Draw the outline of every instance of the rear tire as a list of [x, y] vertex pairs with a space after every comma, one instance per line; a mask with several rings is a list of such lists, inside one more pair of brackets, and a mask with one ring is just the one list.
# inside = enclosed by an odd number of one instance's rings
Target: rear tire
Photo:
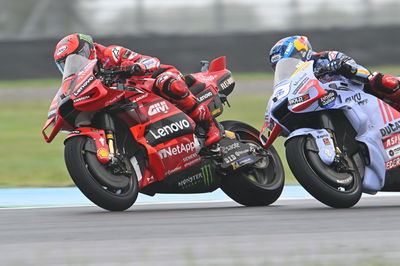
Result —
[[[138, 183], [137, 178], [134, 172], [131, 176], [114, 175], [107, 166], [103, 165], [94, 158], [96, 154], [85, 150], [85, 145], [89, 138], [85, 136], [78, 136], [67, 140], [65, 144], [65, 162], [70, 175], [76, 185], [87, 198], [100, 207], [110, 211], [122, 211], [131, 207], [136, 200], [138, 195]], [[104, 177], [96, 177], [96, 173], [97, 175], [102, 171], [114, 178], [114, 183], [118, 184], [118, 178], [124, 179], [119, 188], [117, 185], [107, 186], [104, 181]], [[90, 170], [95, 168], [92, 167], [96, 167], [97, 171]], [[105, 168], [100, 171], [98, 171], [101, 167]], [[88, 165], [90, 161], [92, 165]]]
[[[259, 168], [249, 167], [232, 172], [232, 174], [223, 177], [221, 181], [221, 189], [231, 198], [238, 203], [247, 206], [263, 206], [270, 205], [278, 199], [282, 192], [284, 184], [284, 172], [281, 160], [275, 149], [271, 146], [267, 151], [268, 156], [266, 160], [268, 160], [267, 164], [263, 167]], [[225, 129], [236, 133], [242, 142], [252, 143], [254, 145], [261, 146], [258, 136], [259, 132], [254, 128], [244, 123], [235, 121], [224, 121], [221, 123]]]
[[324, 164], [315, 151], [307, 150], [306, 145], [307, 141], [312, 141], [312, 137], [308, 136], [299, 136], [288, 140], [286, 144], [286, 155], [289, 166], [299, 183], [314, 197], [321, 202], [334, 208], [348, 208], [354, 206], [360, 199], [362, 192], [362, 182], [361, 177], [358, 171], [359, 167], [358, 168], [353, 159], [348, 158], [349, 170], [345, 172], [349, 177], [352, 176], [352, 181], [349, 185], [343, 186], [332, 182], [336, 173], [343, 176], [343, 172], [337, 172], [334, 167]]

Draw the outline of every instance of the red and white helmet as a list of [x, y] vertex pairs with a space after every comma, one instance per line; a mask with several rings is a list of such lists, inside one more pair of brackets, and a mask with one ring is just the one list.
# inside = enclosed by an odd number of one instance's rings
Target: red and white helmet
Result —
[[89, 59], [95, 59], [96, 57], [95, 50], [93, 42], [92, 37], [88, 35], [77, 33], [66, 36], [60, 40], [56, 46], [54, 53], [54, 59], [59, 70], [63, 73], [64, 71], [65, 61], [68, 55], [73, 54], [78, 54], [83, 56]]

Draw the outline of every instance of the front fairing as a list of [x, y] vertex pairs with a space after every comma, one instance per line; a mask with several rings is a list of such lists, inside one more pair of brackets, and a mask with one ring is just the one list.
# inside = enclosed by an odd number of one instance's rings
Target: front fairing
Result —
[[[92, 75], [96, 64], [97, 60], [90, 60], [79, 55], [70, 55], [66, 60], [63, 76], [62, 83], [51, 103], [48, 113], [48, 118], [42, 131], [44, 137], [47, 142], [51, 142], [60, 130], [66, 130], [68, 131], [73, 130], [73, 126], [67, 123], [60, 114], [60, 107], [62, 106], [72, 98], [70, 97], [76, 97], [75, 95], [80, 88], [78, 85], [84, 81], [86, 77]], [[45, 131], [52, 126], [52, 130], [48, 136]]]

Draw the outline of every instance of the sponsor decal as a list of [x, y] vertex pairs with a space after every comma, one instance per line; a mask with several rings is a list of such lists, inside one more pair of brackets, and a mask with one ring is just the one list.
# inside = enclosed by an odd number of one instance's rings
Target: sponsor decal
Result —
[[271, 63], [274, 63], [280, 60], [281, 59], [281, 55], [279, 54], [277, 54], [271, 57]]
[[122, 93], [118, 95], [114, 97], [114, 98], [110, 100], [105, 103], [106, 105], [115, 103], [117, 101], [125, 95]]
[[73, 103], [82, 102], [80, 101], [86, 100], [90, 98], [91, 98], [92, 95], [86, 95], [88, 96], [84, 96], [73, 100]]
[[208, 165], [204, 165], [201, 169], [202, 172], [201, 172], [204, 179], [203, 180], [205, 185], [210, 186], [212, 185], [213, 181], [212, 169], [210, 164], [206, 164]]
[[358, 93], [356, 94], [346, 98], [345, 101], [345, 103], [349, 103], [353, 101], [354, 102], [358, 104], [359, 105], [364, 105], [368, 103], [368, 99], [363, 99], [361, 93]]
[[289, 100], [288, 103], [289, 106], [292, 105], [298, 104], [306, 101], [310, 99], [310, 95], [309, 94], [305, 94]]
[[162, 112], [163, 113], [168, 113], [169, 108], [166, 102], [164, 101], [154, 104], [151, 105], [148, 110], [148, 114], [149, 116], [153, 116], [154, 115]]
[[176, 168], [169, 170], [165, 172], [165, 176], [166, 174], [167, 176], [177, 172], [181, 170], [183, 168], [181, 166], [177, 166]]
[[335, 101], [337, 97], [337, 93], [336, 92], [332, 90], [328, 90], [326, 95], [325, 95], [321, 98], [318, 100], [319, 104], [320, 107], [325, 108], [326, 108], [334, 104], [334, 100]]
[[145, 136], [149, 144], [154, 146], [163, 142], [167, 140], [176, 138], [176, 137], [191, 133], [193, 133], [193, 128], [186, 115], [182, 113], [178, 113], [180, 114], [174, 115], [169, 117], [150, 124], [146, 128], [146, 132]]
[[287, 84], [276, 88], [274, 91], [273, 97], [275, 101], [275, 102], [288, 95], [288, 94], [290, 90], [289, 84]]
[[221, 146], [221, 150], [223, 153], [227, 153], [234, 149], [236, 149], [240, 147], [239, 143], [237, 142], [234, 143], [226, 146]]
[[132, 50], [127, 49], [122, 57], [124, 59], [133, 59], [137, 54], [137, 53], [130, 51]]
[[356, 94], [346, 98], [345, 101], [345, 103], [349, 103], [353, 101], [357, 103], [362, 100], [361, 93], [358, 93]]
[[62, 46], [57, 50], [56, 56], [59, 56], [60, 55], [67, 50], [68, 46], [66, 45]]
[[383, 142], [384, 148], [387, 149], [396, 146], [400, 144], [400, 133], [397, 133], [393, 135], [382, 140]]
[[323, 138], [323, 141], [326, 146], [329, 146], [331, 143], [329, 138]]
[[196, 96], [196, 97], [199, 103], [201, 103], [211, 98], [212, 96], [213, 98], [213, 93], [209, 89]]
[[197, 156], [198, 158], [198, 154], [197, 153], [194, 153], [190, 154], [190, 155], [183, 158], [183, 162], [187, 162], [196, 158]]
[[381, 132], [382, 137], [389, 136], [393, 133], [400, 131], [400, 121], [398, 120], [395, 121], [391, 123], [387, 123], [389, 124], [383, 128], [380, 129], [380, 134]]
[[[185, 168], [193, 165], [201, 161], [202, 159], [203, 158], [197, 155], [198, 154], [194, 154], [192, 155], [196, 155], [196, 158], [195, 159], [184, 164], [184, 166]], [[188, 157], [190, 157], [189, 155]]]
[[112, 55], [115, 62], [118, 62], [119, 58], [119, 54], [121, 49], [121, 47], [116, 47], [112, 49]]
[[148, 93], [143, 93], [145, 94], [142, 94], [133, 100], [131, 101], [134, 103], [138, 102], [139, 101], [148, 97]]
[[237, 158], [234, 154], [231, 154], [223, 158], [226, 164], [229, 164], [235, 161]]
[[306, 83], [307, 81], [308, 83], [309, 79], [308, 77], [303, 78], [305, 79], [299, 80], [299, 82], [296, 82], [292, 85], [296, 86], [298, 83], [298, 86], [294, 89], [293, 94], [297, 94], [298, 92]]
[[107, 158], [109, 157], [109, 153], [106, 149], [102, 148], [101, 148], [97, 151], [97, 155], [102, 158]]
[[232, 166], [233, 170], [234, 170], [243, 166], [254, 161], [252, 159], [251, 157], [246, 157], [241, 159], [236, 161], [237, 162], [232, 163]]
[[178, 182], [178, 187], [182, 187], [183, 189], [187, 189], [192, 186], [197, 184], [200, 183], [201, 179], [203, 179], [203, 175], [202, 173], [198, 173], [194, 175], [189, 177], [185, 178], [182, 180]]
[[95, 80], [94, 76], [90, 76], [87, 80], [85, 80], [79, 88], [74, 91], [73, 95], [75, 96], [79, 96], [84, 89], [86, 88]]
[[400, 166], [400, 157], [396, 157], [398, 158], [395, 158], [386, 162], [385, 164], [386, 170], [389, 170], [397, 167]]
[[334, 51], [332, 51], [328, 53], [328, 56], [329, 60], [333, 60], [336, 59], [336, 58], [338, 54], [338, 52]]
[[234, 83], [234, 81], [233, 77], [229, 77], [229, 78], [220, 83], [220, 86], [222, 89], [223, 90], [227, 88], [232, 84]]
[[290, 55], [290, 54], [292, 51], [294, 47], [293, 43], [291, 42], [290, 42], [285, 51], [285, 54], [284, 52], [285, 57], [289, 55]]
[[[159, 150], [158, 152], [162, 160], [170, 156], [173, 156], [181, 154], [184, 152], [186, 153], [190, 153], [194, 151], [196, 151], [196, 146], [195, 142], [192, 142], [188, 143], [181, 143], [174, 146], [173, 146]], [[184, 159], [184, 162], [186, 158], [186, 161], [189, 160], [188, 157], [190, 157], [194, 154], [192, 154]], [[195, 152], [194, 155], [197, 155]]]

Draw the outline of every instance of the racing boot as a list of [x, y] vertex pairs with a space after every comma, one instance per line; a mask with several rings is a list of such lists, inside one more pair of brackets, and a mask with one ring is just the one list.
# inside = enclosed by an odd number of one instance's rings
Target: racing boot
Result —
[[211, 148], [212, 145], [217, 143], [221, 138], [221, 130], [217, 123], [212, 116], [208, 108], [205, 104], [199, 104], [196, 109], [195, 109], [191, 112], [188, 114], [196, 123], [197, 124], [205, 130], [205, 136], [206, 140], [205, 142], [205, 146]]
[[388, 103], [397, 110], [400, 111], [400, 84], [399, 79], [395, 77], [390, 75], [384, 75], [378, 72], [374, 72], [369, 79], [369, 83], [366, 89], [366, 91], [374, 95]]

